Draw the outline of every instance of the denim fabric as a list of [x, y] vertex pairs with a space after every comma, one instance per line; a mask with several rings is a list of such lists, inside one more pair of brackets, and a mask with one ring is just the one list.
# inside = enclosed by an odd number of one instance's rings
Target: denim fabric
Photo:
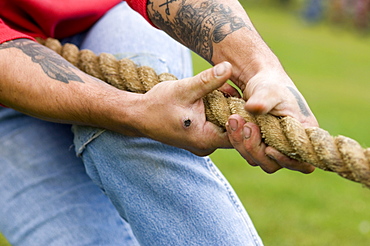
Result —
[[110, 201], [91, 180], [86, 173], [82, 161], [76, 157], [72, 147], [73, 136], [69, 125], [56, 124], [39, 120], [25, 115], [8, 108], [0, 108], [0, 230], [13, 245], [35, 246], [46, 245], [50, 246], [61, 245], [138, 245], [133, 236], [129, 225], [122, 220]]
[[[262, 244], [248, 216], [236, 194], [217, 168], [208, 157], [204, 158], [196, 156], [187, 151], [166, 145], [149, 139], [129, 137], [105, 130], [88, 127], [74, 126], [76, 153], [82, 157], [88, 174], [110, 199], [122, 217], [131, 225], [134, 234], [141, 245], [256, 245]], [[148, 65], [154, 68], [158, 73], [165, 72], [172, 72], [179, 78], [191, 76], [189, 51], [162, 32], [152, 27], [147, 23], [136, 13], [128, 20], [124, 19], [118, 22], [125, 24], [115, 25], [117, 19], [122, 18], [122, 13], [128, 11], [123, 16], [129, 15], [130, 9], [123, 3], [98, 22], [86, 36], [81, 48], [92, 49], [95, 53], [106, 52], [126, 57], [130, 54], [137, 54], [130, 57], [140, 65]]]
[[[237, 196], [226, 180], [209, 158], [198, 157], [185, 150], [173, 147], [145, 138], [126, 137], [110, 131], [101, 131], [96, 136], [89, 134], [95, 129], [86, 127], [75, 127], [75, 143], [80, 152], [86, 166], [88, 174], [112, 201], [121, 215], [131, 226], [136, 237], [141, 245], [248, 245], [261, 245], [260, 240], [249, 218]], [[87, 142], [85, 136], [91, 137]]]
[[[162, 31], [153, 27], [137, 13], [132, 10], [125, 2], [112, 9], [112, 10], [98, 22], [94, 26], [86, 35], [81, 44], [81, 49], [90, 49], [97, 54], [104, 52], [113, 54], [121, 58], [126, 57], [131, 59], [138, 65], [148, 65], [155, 69], [157, 73], [168, 72], [173, 74], [179, 78], [189, 77], [192, 76], [192, 69], [191, 56], [189, 50], [182, 45], [176, 42]], [[144, 56], [146, 57], [144, 60], [140, 59]], [[152, 61], [155, 57], [157, 61]], [[165, 68], [164, 64], [168, 65]]]
[[[239, 199], [227, 181], [208, 157], [198, 157], [185, 150], [176, 148], [145, 138], [129, 137], [102, 129], [80, 126], [73, 126], [73, 137], [68, 126], [46, 122], [23, 115], [12, 110], [3, 108], [0, 112], [0, 229], [14, 245], [187, 245], [263, 245]], [[175, 74], [179, 78], [192, 76], [190, 52], [161, 31], [152, 27], [140, 16], [131, 10], [126, 3], [121, 3], [110, 11], [86, 33], [70, 38], [82, 48], [92, 49], [95, 53], [105, 52], [112, 53], [119, 57], [130, 57], [139, 65], [149, 65], [159, 73], [168, 72]]]

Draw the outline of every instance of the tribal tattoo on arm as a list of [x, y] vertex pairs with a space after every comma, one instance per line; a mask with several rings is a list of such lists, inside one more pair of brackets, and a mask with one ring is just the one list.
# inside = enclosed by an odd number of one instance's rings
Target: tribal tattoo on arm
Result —
[[71, 64], [65, 60], [53, 51], [46, 48], [33, 41], [25, 39], [17, 39], [12, 41], [7, 42], [0, 45], [0, 50], [11, 48], [16, 48], [21, 50], [25, 54], [31, 58], [33, 62], [39, 64], [47, 76], [58, 81], [65, 83], [70, 83], [68, 82], [73, 81], [84, 82], [73, 70], [77, 69]]
[[[214, 0], [204, 0], [192, 3], [187, 3], [187, 0], [163, 0], [163, 3], [155, 7], [153, 0], [148, 0], [147, 5], [148, 14], [153, 23], [175, 39], [182, 43], [203, 57], [212, 64], [213, 50], [213, 45], [222, 41], [230, 34], [244, 27], [251, 29], [243, 20], [242, 18], [238, 17], [226, 3], [221, 3]], [[170, 11], [170, 5], [175, 3], [180, 6], [175, 14]]]

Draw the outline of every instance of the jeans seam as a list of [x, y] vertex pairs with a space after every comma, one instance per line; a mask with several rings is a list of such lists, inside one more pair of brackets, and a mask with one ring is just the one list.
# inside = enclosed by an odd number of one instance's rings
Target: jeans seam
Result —
[[225, 180], [223, 177], [209, 158], [206, 161], [210, 170], [218, 179], [223, 185], [226, 189], [229, 197], [237, 211], [241, 217], [251, 235], [255, 245], [262, 245], [260, 242], [259, 238], [256, 233], [258, 233], [252, 229], [252, 225], [248, 222], [249, 220], [245, 217], [248, 215], [243, 215], [244, 210], [238, 198], [236, 198], [235, 193], [230, 186]]
[[242, 210], [240, 205], [229, 185], [220, 174], [212, 162], [208, 159], [207, 160], [206, 159], [208, 166], [211, 171], [218, 179], [226, 189], [229, 196], [234, 206], [237, 210], [238, 212], [242, 212], [244, 210]]

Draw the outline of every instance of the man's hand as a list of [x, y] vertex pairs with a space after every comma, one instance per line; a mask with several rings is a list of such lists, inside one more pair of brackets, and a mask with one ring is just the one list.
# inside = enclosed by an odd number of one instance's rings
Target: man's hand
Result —
[[231, 66], [228, 62], [223, 62], [212, 68], [202, 72], [196, 76], [176, 81], [167, 81], [158, 84], [145, 94], [141, 98], [138, 104], [137, 112], [140, 112], [133, 123], [142, 135], [174, 146], [186, 149], [198, 155], [207, 155], [211, 153], [216, 149], [222, 147], [232, 147], [228, 139], [227, 134], [223, 132], [216, 126], [206, 120], [205, 114], [205, 110], [202, 97], [225, 84], [231, 74]]
[[[274, 73], [272, 69], [267, 72], [261, 72], [251, 78], [244, 87], [243, 95], [247, 102], [245, 106], [247, 111], [257, 114], [263, 114], [270, 113], [279, 116], [290, 116], [296, 118], [305, 126], [319, 126], [315, 118], [304, 99], [286, 73], [282, 70]], [[260, 166], [266, 173], [272, 173], [282, 168], [286, 168], [304, 173], [311, 173], [315, 168], [309, 164], [299, 162], [282, 154], [275, 149], [267, 146], [261, 141], [261, 135], [258, 126], [252, 123], [246, 123], [239, 115], [234, 115], [229, 118], [227, 125], [227, 129], [231, 143], [248, 162], [254, 166]]]
[[57, 122], [93, 126], [107, 129], [130, 136], [146, 136], [162, 142], [189, 150], [198, 155], [206, 155], [211, 153], [218, 147], [232, 147], [228, 139], [227, 134], [211, 123], [206, 121], [202, 97], [223, 85], [231, 75], [231, 65], [226, 62], [193, 77], [181, 80], [163, 82], [157, 85], [144, 95], [120, 90], [82, 72], [51, 50], [30, 40], [18, 39], [0, 45], [0, 102], [23, 113], [42, 119]]
[[309, 173], [313, 172], [315, 168], [311, 165], [307, 163], [302, 163], [292, 159], [282, 154], [273, 148], [265, 145], [262, 141], [259, 127], [252, 123], [246, 123], [242, 117], [238, 115], [232, 115], [226, 125], [226, 127], [230, 140], [234, 147], [240, 153], [243, 158], [247, 160], [250, 165], [255, 166], [259, 166], [267, 173], [273, 173], [282, 168], [286, 168], [292, 170], [299, 171], [303, 173]]
[[282, 68], [277, 68], [275, 69], [263, 70], [259, 72], [245, 83], [246, 84], [243, 91], [243, 96], [247, 101], [245, 108], [248, 111], [255, 114], [264, 114], [269, 113], [278, 116], [290, 116], [297, 119], [305, 126], [319, 126], [307, 103], [292, 81]]
[[[279, 116], [291, 116], [297, 119], [306, 126], [317, 126], [316, 119], [312, 114], [303, 98], [280, 64], [277, 58], [262, 39], [254, 27], [246, 12], [237, 0], [231, 0], [227, 2], [220, 0], [206, 0], [198, 1], [194, 0], [172, 1], [164, 5], [158, 0], [152, 0], [148, 2], [147, 9], [149, 17], [155, 25], [197, 53], [212, 64], [218, 64], [223, 61], [229, 61], [232, 65], [232, 73], [230, 78], [243, 92], [243, 97], [247, 100], [246, 109], [251, 112], [259, 114], [270, 113]], [[242, 135], [244, 123], [237, 117], [238, 126], [234, 131], [229, 131], [230, 140], [234, 147], [253, 165], [258, 165], [268, 172], [273, 172], [283, 167], [310, 173], [314, 169], [304, 164], [300, 164], [263, 145], [259, 131], [256, 127], [248, 124], [252, 131], [252, 135], [246, 140]], [[236, 91], [229, 86], [225, 85], [220, 89], [231, 95], [237, 95]], [[232, 125], [230, 120], [228, 130]]]

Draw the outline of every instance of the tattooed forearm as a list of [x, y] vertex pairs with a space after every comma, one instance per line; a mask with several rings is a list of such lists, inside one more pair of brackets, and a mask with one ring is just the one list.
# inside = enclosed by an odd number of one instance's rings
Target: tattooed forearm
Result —
[[72, 71], [76, 68], [71, 64], [59, 56], [54, 52], [32, 41], [25, 39], [17, 39], [0, 45], [0, 50], [5, 49], [11, 48], [15, 48], [19, 49], [24, 53], [31, 58], [33, 62], [39, 64], [45, 73], [47, 75], [51, 78], [65, 83], [69, 83], [69, 81], [73, 81], [84, 82], [81, 78]]
[[[232, 10], [227, 4], [218, 2], [214, 0], [210, 0], [194, 1], [193, 3], [189, 3], [185, 0], [163, 0], [162, 4], [155, 5], [153, 0], [148, 0], [148, 5], [147, 7], [149, 16], [153, 23], [177, 40], [187, 46], [210, 62], [212, 63], [213, 51], [213, 45], [222, 41], [230, 34], [244, 27], [250, 28], [242, 19], [234, 14]], [[176, 3], [179, 7], [176, 13], [170, 12], [170, 5]]]
[[161, 7], [165, 6], [166, 8], [165, 13], [168, 15], [170, 15], [170, 11], [169, 4], [173, 2], [175, 2], [178, 0], [166, 0], [166, 2], [163, 2], [165, 3], [159, 5], [159, 7]]
[[293, 88], [289, 86], [286, 87], [290, 90], [290, 91], [295, 97], [299, 107], [302, 114], [307, 117], [311, 115], [311, 114], [308, 108], [303, 99], [297, 91]]

